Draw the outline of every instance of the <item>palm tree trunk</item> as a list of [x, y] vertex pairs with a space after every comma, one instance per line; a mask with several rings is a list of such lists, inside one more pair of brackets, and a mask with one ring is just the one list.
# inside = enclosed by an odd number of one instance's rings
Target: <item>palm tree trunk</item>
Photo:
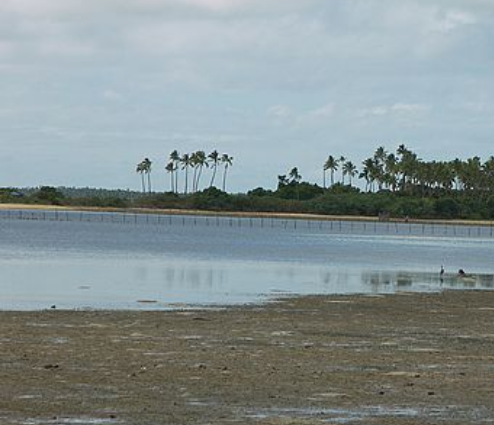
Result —
[[197, 167], [194, 167], [193, 177], [192, 188], [192, 193], [195, 193], [197, 190], [197, 186], [196, 182], [197, 178]]
[[199, 186], [200, 179], [202, 174], [203, 166], [204, 165], [200, 165], [199, 171], [197, 177], [196, 186], [196, 190], [198, 190]]
[[223, 176], [223, 181], [222, 188], [223, 192], [226, 192], [226, 179], [228, 167], [227, 164], [224, 169]]
[[213, 170], [213, 172], [210, 184], [210, 189], [213, 186], [216, 174], [217, 167], [215, 163]]
[[142, 191], [144, 194], [145, 190], [145, 182], [143, 173], [141, 171], [141, 181]]

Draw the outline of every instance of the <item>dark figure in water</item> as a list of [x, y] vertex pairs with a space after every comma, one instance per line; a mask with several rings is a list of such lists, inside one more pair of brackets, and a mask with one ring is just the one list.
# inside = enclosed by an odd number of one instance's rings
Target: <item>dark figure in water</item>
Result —
[[441, 265], [440, 274], [440, 281], [443, 282], [443, 276], [445, 272], [443, 265]]
[[458, 276], [461, 277], [465, 277], [466, 275], [465, 271], [463, 269], [459, 269], [458, 272]]

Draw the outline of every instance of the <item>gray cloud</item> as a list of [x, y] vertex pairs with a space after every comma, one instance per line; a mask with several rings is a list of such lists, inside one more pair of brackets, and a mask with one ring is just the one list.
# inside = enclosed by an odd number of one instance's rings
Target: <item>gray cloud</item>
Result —
[[[7, 184], [36, 184], [43, 174], [60, 184], [137, 186], [131, 171], [117, 168], [132, 163], [144, 155], [165, 157], [171, 149], [219, 148], [235, 155], [236, 165], [232, 170], [232, 188], [241, 190], [267, 181], [290, 165], [298, 164], [307, 177], [319, 178], [320, 158], [330, 153], [345, 154], [358, 163], [384, 140], [406, 142], [428, 156], [448, 153], [490, 155], [487, 141], [492, 133], [494, 50], [494, 2], [487, 0], [161, 0], [8, 0], [0, 2], [0, 136], [3, 155], [13, 158], [0, 174]], [[70, 165], [56, 175], [50, 165], [36, 162], [37, 157]], [[242, 175], [243, 161], [256, 169], [255, 177]], [[262, 149], [272, 158], [268, 162], [258, 156]], [[23, 181], [15, 181], [16, 170], [22, 168]], [[29, 159], [21, 154], [30, 148]]]

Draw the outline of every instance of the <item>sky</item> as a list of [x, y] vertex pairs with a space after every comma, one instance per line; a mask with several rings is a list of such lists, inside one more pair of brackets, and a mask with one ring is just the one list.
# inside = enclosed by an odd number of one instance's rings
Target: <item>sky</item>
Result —
[[170, 152], [217, 151], [234, 157], [228, 180], [228, 191], [241, 193], [256, 187], [275, 188], [278, 176], [297, 166], [304, 180], [322, 185], [322, 166], [329, 155], [346, 157], [359, 167], [380, 145], [393, 152], [402, 142], [424, 160], [447, 160], [478, 155], [485, 161], [494, 151], [494, 0], [0, 0], [0, 187], [19, 187], [44, 185], [130, 189], [140, 190], [140, 180], [134, 168], [146, 156], [153, 161], [152, 175], [154, 190], [170, 190], [169, 176], [165, 170]]

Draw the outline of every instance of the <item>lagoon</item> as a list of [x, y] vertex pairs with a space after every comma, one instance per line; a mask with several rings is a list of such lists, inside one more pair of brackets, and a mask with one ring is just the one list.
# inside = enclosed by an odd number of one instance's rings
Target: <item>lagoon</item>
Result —
[[[494, 238], [490, 227], [397, 224], [391, 223], [321, 221], [193, 216], [137, 215], [117, 213], [48, 212], [4, 211], [0, 213], [0, 310], [34, 310], [55, 307], [64, 309], [172, 309], [263, 302], [281, 296], [305, 294], [380, 294], [401, 291], [438, 291], [444, 289], [477, 289], [488, 290], [494, 288]], [[467, 279], [458, 278], [455, 273], [461, 267], [471, 274]], [[439, 271], [441, 264], [446, 268], [446, 275], [440, 280]]]

